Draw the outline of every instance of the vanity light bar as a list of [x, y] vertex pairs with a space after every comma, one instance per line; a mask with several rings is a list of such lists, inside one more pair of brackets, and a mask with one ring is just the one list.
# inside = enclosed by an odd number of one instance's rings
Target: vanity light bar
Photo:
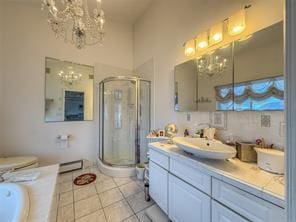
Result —
[[200, 51], [218, 43], [222, 42], [224, 37], [224, 24], [227, 24], [227, 29], [228, 35], [233, 36], [240, 34], [246, 29], [246, 9], [250, 8], [252, 6], [250, 5], [246, 5], [243, 9], [237, 12], [228, 18], [221, 22], [213, 26], [208, 30], [202, 33], [190, 40], [183, 44], [185, 48], [184, 52], [185, 56], [190, 57], [195, 55], [196, 51]]

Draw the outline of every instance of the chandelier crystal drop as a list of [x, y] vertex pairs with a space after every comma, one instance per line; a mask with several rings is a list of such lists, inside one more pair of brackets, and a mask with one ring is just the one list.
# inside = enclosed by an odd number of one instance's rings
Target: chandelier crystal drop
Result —
[[102, 44], [105, 34], [104, 28], [105, 20], [105, 15], [102, 9], [102, 0], [95, 0], [95, 5], [96, 5], [92, 11], [89, 10], [88, 0], [41, 0], [42, 10], [46, 10], [48, 14], [47, 21], [51, 27], [57, 38], [63, 38], [65, 42], [68, 42], [75, 45], [79, 50], [87, 46], [98, 44]]

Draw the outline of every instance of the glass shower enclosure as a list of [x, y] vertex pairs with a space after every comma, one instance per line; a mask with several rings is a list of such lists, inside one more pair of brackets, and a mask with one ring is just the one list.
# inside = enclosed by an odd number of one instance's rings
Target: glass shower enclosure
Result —
[[99, 125], [100, 123], [99, 159], [105, 164], [113, 166], [127, 167], [131, 167], [144, 162], [146, 158], [147, 148], [146, 137], [150, 130], [150, 81], [145, 80], [137, 77], [126, 77], [120, 76], [107, 78], [100, 82], [99, 86], [100, 116]]

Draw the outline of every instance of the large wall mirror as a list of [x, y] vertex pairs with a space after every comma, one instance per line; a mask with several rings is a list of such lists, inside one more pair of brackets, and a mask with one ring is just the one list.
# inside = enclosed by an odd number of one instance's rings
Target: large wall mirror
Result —
[[93, 96], [94, 74], [94, 67], [56, 59], [52, 58], [45, 58], [45, 122], [72, 121], [78, 121], [93, 120]]
[[198, 95], [197, 86], [198, 76], [196, 75], [197, 71], [197, 67], [196, 62], [195, 60], [191, 60], [189, 61], [184, 63], [176, 66], [175, 69], [175, 93], [174, 97], [175, 101], [175, 110], [180, 112], [187, 111], [196, 111], [198, 110], [197, 103]]
[[175, 67], [175, 110], [180, 112], [189, 111], [214, 111], [218, 110], [223, 111], [233, 110], [238, 111], [250, 110], [252, 111], [275, 110], [284, 110], [284, 77], [283, 79], [284, 66], [283, 27], [283, 23], [279, 22], [242, 39], [238, 40], [213, 51], [209, 52], [195, 59], [186, 62]]

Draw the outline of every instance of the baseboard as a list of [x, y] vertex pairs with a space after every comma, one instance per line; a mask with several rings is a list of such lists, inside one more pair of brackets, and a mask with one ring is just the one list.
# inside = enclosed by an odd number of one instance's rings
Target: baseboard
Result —
[[77, 170], [83, 169], [84, 167], [84, 161], [82, 160], [76, 160], [78, 161], [73, 161], [60, 164], [60, 166], [59, 173], [61, 174], [71, 172]]

